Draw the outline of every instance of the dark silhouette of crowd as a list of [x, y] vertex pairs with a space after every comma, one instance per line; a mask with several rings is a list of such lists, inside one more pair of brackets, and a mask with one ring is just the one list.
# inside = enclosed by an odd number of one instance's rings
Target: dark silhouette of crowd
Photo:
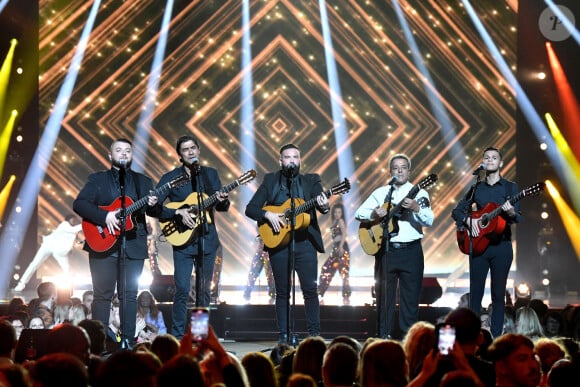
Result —
[[[307, 337], [294, 346], [282, 342], [267, 351], [257, 351], [238, 355], [228, 352], [210, 326], [207, 338], [196, 343], [189, 332], [180, 340], [168, 333], [160, 332], [130, 348], [116, 347], [102, 322], [85, 318], [77, 322], [71, 313], [62, 321], [54, 318], [54, 310], [58, 304], [74, 305], [78, 300], [58, 300], [54, 284], [42, 283], [38, 288], [38, 297], [27, 304], [20, 298], [11, 299], [5, 316], [0, 317], [0, 386], [72, 386], [118, 387], [133, 386], [258, 386], [262, 387], [317, 386], [333, 387], [346, 386], [387, 386], [391, 387], [442, 386], [480, 387], [499, 386], [559, 387], [576, 385], [580, 369], [579, 350], [579, 335], [580, 305], [569, 305], [562, 309], [551, 309], [539, 300], [521, 300], [508, 307], [507, 318], [513, 319], [513, 324], [504, 324], [504, 333], [492, 338], [480, 317], [467, 307], [459, 306], [451, 311], [439, 322], [417, 321], [401, 340], [370, 337], [362, 342], [345, 335], [332, 338], [317, 336]], [[455, 340], [446, 356], [441, 352], [437, 341], [441, 324], [454, 327]], [[43, 327], [39, 329], [29, 328], [29, 321], [38, 317]]]

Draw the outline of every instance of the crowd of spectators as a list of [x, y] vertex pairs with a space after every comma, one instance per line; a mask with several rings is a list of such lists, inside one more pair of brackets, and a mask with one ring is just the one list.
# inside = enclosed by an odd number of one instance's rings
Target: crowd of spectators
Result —
[[[267, 352], [251, 352], [239, 356], [226, 350], [211, 327], [207, 338], [195, 343], [189, 333], [180, 340], [167, 333], [160, 313], [150, 292], [142, 292], [138, 317], [144, 327], [131, 349], [111, 346], [111, 336], [102, 322], [90, 319], [90, 291], [80, 299], [57, 300], [56, 287], [51, 283], [43, 283], [36, 289], [39, 297], [26, 303], [21, 297], [10, 300], [6, 316], [0, 316], [0, 386], [93, 386], [97, 387], [134, 386], [249, 386], [272, 387], [301, 386], [369, 386], [410, 387], [425, 386], [509, 386], [552, 387], [576, 385], [580, 369], [578, 325], [580, 306], [570, 305], [560, 310], [550, 310], [539, 299], [512, 306], [513, 310], [505, 315], [514, 320], [505, 324], [503, 335], [493, 338], [478, 315], [465, 306], [459, 306], [448, 313], [439, 324], [423, 321], [416, 322], [402, 340], [382, 339], [372, 337], [360, 342], [348, 336], [328, 337], [313, 336], [305, 338], [294, 347], [287, 344], [279, 344]], [[440, 323], [455, 328], [455, 341], [447, 355], [441, 353], [436, 342]]]

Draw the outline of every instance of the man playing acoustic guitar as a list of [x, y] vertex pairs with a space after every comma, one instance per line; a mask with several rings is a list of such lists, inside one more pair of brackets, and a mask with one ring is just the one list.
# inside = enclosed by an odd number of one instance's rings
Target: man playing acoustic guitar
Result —
[[[452, 212], [452, 216], [459, 231], [470, 229], [474, 246], [479, 245], [476, 238], [485, 238], [489, 244], [483, 252], [473, 253], [469, 260], [470, 292], [470, 307], [476, 314], [481, 314], [481, 306], [488, 270], [491, 274], [490, 282], [492, 307], [491, 332], [494, 338], [502, 335], [505, 309], [505, 294], [508, 277], [513, 258], [513, 251], [511, 239], [511, 224], [520, 222], [519, 203], [511, 204], [509, 198], [515, 196], [518, 192], [517, 184], [507, 180], [501, 176], [500, 170], [503, 165], [502, 155], [498, 148], [488, 147], [483, 151], [483, 163], [475, 174], [481, 170], [482, 176], [476, 184], [471, 187], [463, 198]], [[480, 223], [470, 211], [472, 202], [476, 205], [476, 210], [481, 210], [489, 204], [494, 207], [501, 208], [502, 225], [508, 225], [497, 234], [492, 230], [483, 228], [484, 224]]]
[[[301, 161], [299, 148], [292, 144], [286, 144], [280, 148], [280, 163], [281, 171], [266, 174], [261, 184], [247, 206], [245, 212], [246, 216], [258, 222], [265, 248], [268, 253], [274, 277], [276, 290], [275, 310], [280, 333], [279, 342], [290, 342], [293, 338], [289, 337], [288, 312], [290, 293], [289, 285], [291, 276], [289, 269], [290, 256], [288, 239], [283, 237], [291, 233], [290, 219], [285, 218], [285, 212], [291, 208], [291, 198], [295, 198], [295, 208], [309, 199], [316, 207], [307, 212], [295, 216], [294, 238], [294, 267], [299, 279], [304, 299], [308, 336], [316, 336], [320, 334], [319, 300], [317, 290], [317, 251], [323, 253], [324, 248], [315, 210], [325, 213], [329, 212], [329, 201], [323, 190], [320, 176], [316, 174], [300, 174]], [[304, 220], [305, 216], [309, 218], [309, 222]], [[277, 236], [280, 240], [276, 245]]]
[[[424, 270], [424, 257], [421, 242], [423, 235], [422, 227], [430, 227], [433, 223], [434, 215], [430, 205], [429, 196], [421, 183], [415, 187], [409, 180], [411, 169], [411, 159], [403, 154], [394, 154], [388, 162], [392, 179], [390, 183], [375, 190], [362, 204], [355, 213], [355, 217], [358, 221], [371, 223], [381, 220], [385, 223], [381, 234], [388, 236], [382, 240], [380, 249], [375, 253], [375, 289], [377, 296], [378, 314], [378, 336], [384, 338], [393, 336], [396, 300], [396, 291], [398, 285], [400, 298], [399, 323], [401, 338], [418, 319], [420, 295]], [[430, 185], [437, 177], [428, 175], [426, 185]]]
[[[151, 179], [130, 169], [133, 154], [131, 141], [124, 139], [117, 139], [112, 143], [108, 156], [112, 165], [110, 170], [93, 173], [79, 193], [73, 204], [74, 211], [84, 219], [82, 225], [86, 240], [84, 247], [89, 253], [89, 263], [94, 295], [92, 306], [92, 318], [103, 322], [105, 326], [109, 326], [111, 303], [117, 287], [121, 301], [121, 323], [123, 339], [129, 342], [134, 340], [136, 323], [138, 282], [141, 275], [145, 260], [148, 256], [146, 214], [154, 216], [154, 207], [157, 202]], [[123, 252], [120, 233], [123, 224], [119, 214], [122, 208], [126, 208], [125, 235], [126, 244]], [[124, 266], [119, 262], [122, 252], [125, 258]], [[138, 207], [146, 207], [146, 210], [137, 210]], [[132, 208], [136, 209], [131, 216], [130, 212]]]
[[[171, 334], [180, 339], [184, 336], [187, 323], [187, 303], [189, 296], [192, 272], [195, 264], [196, 272], [196, 307], [207, 307], [210, 303], [210, 292], [217, 250], [220, 243], [214, 220], [215, 211], [228, 211], [230, 204], [227, 193], [222, 191], [221, 181], [215, 168], [199, 165], [200, 145], [192, 135], [183, 135], [177, 140], [176, 149], [182, 165], [163, 175], [158, 184], [158, 187], [184, 173], [191, 175], [191, 184], [172, 189], [166, 194], [159, 195], [159, 203], [164, 204], [159, 218], [162, 230], [167, 237], [175, 234], [186, 235], [183, 242], [172, 246], [173, 253], [175, 292], [173, 301]], [[207, 203], [206, 211], [201, 211], [199, 203]], [[176, 227], [173, 234], [166, 231], [169, 226]]]

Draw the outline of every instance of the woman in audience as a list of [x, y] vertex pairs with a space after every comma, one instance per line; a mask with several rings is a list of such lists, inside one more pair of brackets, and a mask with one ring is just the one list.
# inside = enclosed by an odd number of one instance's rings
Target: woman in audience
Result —
[[302, 373], [311, 376], [317, 383], [322, 384], [322, 367], [324, 354], [327, 348], [326, 344], [322, 337], [316, 336], [312, 336], [301, 341], [297, 348], [293, 363], [293, 373]]
[[363, 349], [359, 367], [360, 387], [378, 387], [382, 386], [397, 387], [405, 387], [408, 383], [408, 368], [405, 353], [403, 347], [399, 342], [392, 340], [381, 340], [373, 341]]
[[278, 387], [278, 384], [275, 372], [274, 365], [268, 356], [261, 352], [251, 352], [244, 355], [241, 360], [242, 365], [246, 372], [251, 387]]
[[543, 329], [536, 313], [533, 309], [527, 306], [517, 308], [516, 315], [516, 333], [524, 335], [528, 337], [533, 341], [535, 341], [541, 337], [544, 337]]
[[154, 297], [151, 292], [147, 290], [142, 290], [137, 298], [137, 317], [136, 332], [137, 342], [147, 341], [150, 342], [159, 334], [166, 334], [167, 330], [162, 312], [158, 308], [157, 304]]
[[412, 325], [404, 338], [403, 343], [408, 362], [409, 370], [409, 377], [412, 379], [419, 373], [422, 362], [425, 357], [434, 347], [435, 327], [432, 323], [424, 321], [418, 321]]

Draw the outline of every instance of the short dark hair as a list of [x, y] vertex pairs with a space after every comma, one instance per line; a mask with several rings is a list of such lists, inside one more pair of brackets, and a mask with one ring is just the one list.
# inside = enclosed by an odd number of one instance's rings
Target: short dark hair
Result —
[[114, 140], [111, 145], [117, 142], [121, 142], [129, 144], [131, 146], [132, 146], [132, 142], [129, 139], [125, 138], [118, 138]]
[[488, 147], [484, 149], [483, 154], [484, 154], [488, 151], [494, 151], [498, 153], [500, 157], [500, 159], [503, 159], [503, 155], [501, 151], [497, 148], [492, 146], [488, 146]]
[[199, 149], [200, 147], [198, 142], [197, 139], [192, 136], [188, 134], [187, 134], [179, 137], [176, 143], [176, 148], [175, 148], [178, 155], [180, 154], [180, 148], [183, 143], [189, 141], [193, 141], [198, 148]]
[[520, 334], [510, 333], [506, 333], [506, 334], [499, 336], [493, 341], [488, 350], [489, 356], [494, 363], [501, 360], [505, 359], [519, 348], [522, 347], [527, 347], [533, 350], [534, 344], [531, 339], [524, 335]]
[[287, 150], [288, 149], [295, 149], [299, 151], [300, 153], [300, 149], [297, 145], [290, 143], [289, 143], [282, 146], [279, 151], [280, 155], [282, 155], [283, 151]]

